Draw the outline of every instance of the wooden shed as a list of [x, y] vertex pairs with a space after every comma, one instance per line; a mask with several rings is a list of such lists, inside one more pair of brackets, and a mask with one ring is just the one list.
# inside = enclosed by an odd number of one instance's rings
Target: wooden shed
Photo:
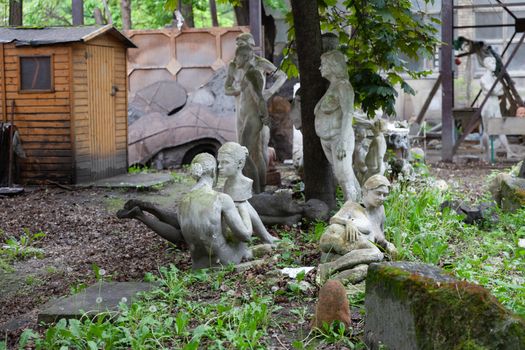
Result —
[[20, 183], [36, 183], [50, 180], [65, 183], [79, 183], [115, 175], [127, 171], [127, 48], [136, 47], [131, 41], [111, 25], [104, 26], [54, 27], [40, 29], [0, 28], [0, 100], [2, 121], [13, 121], [20, 133], [22, 144], [27, 156], [20, 164]]

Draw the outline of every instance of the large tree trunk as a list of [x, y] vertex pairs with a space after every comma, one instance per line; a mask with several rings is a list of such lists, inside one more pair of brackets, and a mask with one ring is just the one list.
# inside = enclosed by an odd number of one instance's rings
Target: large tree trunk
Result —
[[23, 24], [23, 18], [22, 14], [23, 4], [23, 0], [9, 0], [9, 26], [22, 26]]
[[74, 26], [80, 26], [84, 24], [83, 0], [72, 0], [72, 17], [73, 21], [72, 22]]
[[249, 0], [240, 0], [240, 6], [238, 6], [234, 7], [234, 10], [237, 22], [237, 25], [242, 26], [247, 26], [250, 24], [249, 21]]
[[210, 13], [211, 15], [212, 25], [213, 27], [217, 27], [219, 26], [217, 12], [216, 1], [214, 0], [209, 0]]
[[303, 144], [305, 196], [307, 200], [313, 198], [321, 200], [328, 204], [331, 208], [335, 208], [335, 187], [331, 167], [325, 156], [321, 146], [320, 140], [315, 131], [314, 120], [314, 107], [327, 89], [328, 82], [321, 77], [320, 71], [321, 41], [320, 20], [318, 10], [317, 1], [307, 0], [292, 0], [291, 2], [296, 38], [296, 45], [298, 58], [301, 88], [301, 111]]
[[180, 0], [179, 3], [179, 8], [178, 8], [181, 13], [183, 17], [185, 22], [184, 22], [188, 27], [193, 28], [194, 26], [193, 5], [193, 0]]
[[131, 0], [121, 0], [121, 9], [122, 25], [122, 29], [125, 30], [131, 30], [132, 26], [131, 15]]

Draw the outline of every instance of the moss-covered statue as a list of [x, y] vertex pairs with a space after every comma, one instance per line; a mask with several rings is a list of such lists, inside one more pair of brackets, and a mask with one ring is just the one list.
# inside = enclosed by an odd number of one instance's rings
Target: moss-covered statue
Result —
[[197, 181], [196, 185], [182, 199], [179, 205], [179, 221], [182, 234], [189, 247], [192, 260], [192, 268], [197, 269], [215, 266], [226, 265], [231, 263], [236, 264], [245, 259], [251, 259], [252, 254], [247, 245], [252, 233], [249, 220], [243, 221], [232, 199], [229, 195], [215, 191], [212, 187], [215, 179], [217, 163], [214, 157], [207, 153], [201, 153], [196, 156], [191, 164], [191, 174]]
[[322, 76], [330, 82], [328, 89], [316, 105], [314, 110], [315, 118], [315, 131], [320, 140], [325, 156], [332, 166], [335, 178], [343, 190], [345, 200], [356, 201], [360, 199], [361, 191], [352, 166], [352, 160], [355, 144], [355, 137], [352, 125], [354, 110], [354, 90], [350, 83], [344, 54], [337, 50], [333, 50], [322, 54], [320, 71]]
[[397, 251], [394, 245], [385, 239], [384, 230], [385, 216], [383, 203], [389, 192], [390, 182], [383, 176], [378, 174], [370, 177], [363, 186], [363, 205], [348, 200], [339, 211], [330, 219], [330, 223], [320, 240], [320, 246], [322, 253], [319, 271], [321, 281], [331, 278], [340, 280], [344, 283], [358, 283], [364, 279], [368, 268], [368, 264], [382, 260], [384, 256], [380, 248], [392, 256], [396, 255]]

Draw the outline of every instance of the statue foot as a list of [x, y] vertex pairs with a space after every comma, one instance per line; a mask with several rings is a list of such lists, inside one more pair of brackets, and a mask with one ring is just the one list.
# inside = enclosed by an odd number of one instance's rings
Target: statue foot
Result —
[[145, 202], [141, 200], [135, 199], [129, 199], [124, 205], [124, 209], [129, 210], [133, 209], [135, 207], [142, 208], [149, 205], [150, 203]]
[[142, 213], [141, 209], [138, 207], [134, 207], [130, 209], [129, 210], [125, 208], [126, 209], [120, 209], [118, 212], [117, 210], [116, 216], [121, 219], [126, 218], [135, 218]]

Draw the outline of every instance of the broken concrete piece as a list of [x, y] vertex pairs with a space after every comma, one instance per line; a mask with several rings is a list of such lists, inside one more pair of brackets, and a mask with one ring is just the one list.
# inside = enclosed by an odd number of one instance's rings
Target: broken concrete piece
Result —
[[141, 110], [146, 114], [156, 112], [166, 115], [171, 115], [183, 107], [186, 103], [187, 97], [187, 93], [183, 86], [172, 80], [163, 80], [154, 83], [138, 91], [135, 95], [131, 105]]
[[316, 306], [314, 318], [312, 321], [312, 328], [316, 328], [323, 329], [323, 323], [329, 325], [336, 321], [340, 321], [348, 328], [351, 324], [351, 320], [349, 303], [347, 298], [345, 289], [341, 282], [334, 280], [328, 280], [319, 291], [319, 298]]
[[52, 323], [62, 318], [70, 319], [74, 318], [78, 319], [86, 314], [92, 316], [104, 311], [117, 312], [119, 303], [124, 302], [129, 305], [139, 292], [148, 291], [154, 288], [155, 284], [140, 282], [102, 282], [93, 285], [74, 295], [66, 297], [50, 302], [44, 306], [42, 311], [38, 314], [38, 322]]
[[515, 177], [509, 174], [501, 173], [496, 176], [490, 186], [490, 190], [495, 201], [502, 210], [508, 212], [513, 212], [525, 205], [525, 178]]
[[408, 262], [373, 263], [369, 267], [366, 282], [366, 291], [365, 306], [367, 313], [365, 328], [365, 341], [371, 350], [376, 350], [384, 347], [390, 350], [447, 349], [518, 349], [525, 348], [525, 321], [509, 312], [483, 287], [463, 281], [458, 281], [435, 266]]

